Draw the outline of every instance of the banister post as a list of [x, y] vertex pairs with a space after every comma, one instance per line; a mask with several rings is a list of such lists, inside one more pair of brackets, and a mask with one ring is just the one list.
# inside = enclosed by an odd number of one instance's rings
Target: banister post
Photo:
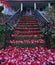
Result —
[[23, 11], [23, 3], [21, 1], [21, 11]]

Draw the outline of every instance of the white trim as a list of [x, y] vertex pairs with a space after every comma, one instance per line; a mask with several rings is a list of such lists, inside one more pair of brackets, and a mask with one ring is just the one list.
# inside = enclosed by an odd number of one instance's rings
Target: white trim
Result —
[[48, 8], [52, 7], [51, 6], [50, 1], [48, 4]]
[[21, 3], [21, 12], [23, 9], [23, 3]]
[[34, 2], [34, 10], [36, 10], [36, 2]]

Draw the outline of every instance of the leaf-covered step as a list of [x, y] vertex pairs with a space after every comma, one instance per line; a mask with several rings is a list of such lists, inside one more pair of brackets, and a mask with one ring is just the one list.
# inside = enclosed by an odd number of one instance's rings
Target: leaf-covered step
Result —
[[34, 26], [33, 24], [33, 26], [29, 25], [20, 25], [16, 27], [21, 28], [26, 28], [24, 27], [31, 28], [39, 28], [39, 26], [38, 25]]
[[47, 47], [46, 46], [45, 44], [38, 43], [40, 44], [33, 43], [32, 45], [31, 43], [27, 44], [23, 43], [24, 44], [21, 43], [19, 44], [12, 44], [12, 46], [14, 46], [22, 48], [33, 47], [33, 48], [41, 46], [43, 47]]
[[42, 32], [43, 31], [41, 31], [39, 26], [38, 21], [37, 22], [35, 18], [29, 18], [29, 16], [27, 17], [21, 17], [14, 31], [11, 35], [12, 39], [11, 39], [7, 41], [13, 45], [18, 46], [20, 46], [20, 43], [22, 47], [26, 46], [27, 47], [37, 46], [38, 44], [38, 46], [42, 45], [46, 45], [44, 44], [46, 43], [44, 39], [42, 39], [42, 35], [43, 37]]
[[26, 30], [17, 30], [19, 31], [14, 31], [14, 33], [38, 33], [39, 32], [40, 33], [42, 31], [38, 30], [32, 30], [34, 31]]
[[23, 32], [24, 31], [20, 32], [16, 32], [14, 33], [21, 34], [30, 34], [28, 35], [33, 34], [38, 34], [43, 32], [39, 31], [29, 31]]
[[39, 37], [39, 38], [43, 36], [42, 34], [35, 34], [31, 35], [33, 34], [28, 35], [24, 35], [20, 34], [22, 35], [18, 34], [13, 34], [10, 36], [15, 37]]
[[20, 18], [20, 21], [36, 21], [36, 19], [34, 18], [30, 18], [26, 17], [28, 18]]
[[36, 21], [20, 21], [20, 23], [39, 23]]
[[39, 31], [41, 29], [39, 28], [16, 28], [15, 31], [37, 31], [35, 30]]
[[35, 39], [27, 40], [17, 40], [14, 39], [9, 41], [11, 44], [18, 44], [23, 43], [28, 44], [32, 43], [30, 44], [36, 43], [37, 44], [42, 43], [40, 44], [45, 44], [45, 40], [44, 39], [40, 39], [34, 40]]
[[[27, 23], [27, 26], [39, 26], [37, 24], [33, 25], [28, 24], [30, 25], [28, 25]], [[17, 26], [26, 26], [26, 24], [20, 24], [22, 25], [17, 24], [19, 25]]]
[[40, 26], [35, 24], [35, 25], [28, 24], [30, 25], [26, 24], [23, 24], [19, 25], [19, 24], [15, 27], [38, 27]]
[[35, 39], [36, 40], [42, 38], [37, 36], [35, 38], [34, 36], [32, 37], [23, 36], [17, 37], [18, 36], [14, 37], [12, 37], [16, 40], [28, 40]]
[[34, 24], [38, 25], [38, 23], [18, 23], [18, 25], [36, 25]]

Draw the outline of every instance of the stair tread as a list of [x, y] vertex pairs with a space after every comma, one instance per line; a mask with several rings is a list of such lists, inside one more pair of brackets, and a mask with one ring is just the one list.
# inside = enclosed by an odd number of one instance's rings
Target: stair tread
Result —
[[[11, 35], [12, 36], [12, 39], [10, 40], [11, 42], [12, 43], [13, 40], [13, 43], [22, 43], [23, 44], [24, 43], [24, 44], [27, 43], [28, 45], [30, 43], [32, 44], [32, 43], [36, 43], [37, 44], [37, 41], [39, 43], [37, 40], [38, 40], [37, 38], [39, 38], [40, 39], [42, 37], [42, 31], [40, 29], [38, 24], [38, 21], [37, 22], [34, 16], [22, 16], [19, 21], [12, 35]], [[43, 44], [45, 44], [45, 42]], [[33, 41], [34, 40], [34, 42]], [[23, 41], [24, 41], [24, 42]], [[26, 42], [25, 41], [26, 41]], [[42, 42], [41, 42], [42, 43]]]
[[17, 29], [41, 29], [39, 28], [27, 28], [29, 27], [22, 28], [18, 28], [20, 27], [16, 28]]

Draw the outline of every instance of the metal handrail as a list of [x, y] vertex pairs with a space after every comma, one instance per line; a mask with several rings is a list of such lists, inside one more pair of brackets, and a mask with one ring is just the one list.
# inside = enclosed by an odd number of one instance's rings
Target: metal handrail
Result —
[[10, 22], [10, 21], [20, 9], [18, 9], [16, 13], [9, 18], [5, 23]]
[[46, 46], [49, 50], [51, 47], [50, 40], [51, 36], [51, 32], [49, 27], [48, 26], [49, 21], [39, 12], [41, 11], [35, 10], [34, 13], [37, 20], [38, 18], [38, 21], [43, 23], [44, 25], [45, 23], [44, 27], [45, 29], [43, 33], [42, 33], [46, 42]]
[[[21, 15], [21, 12], [19, 8], [17, 11], [17, 12], [6, 21], [5, 24], [8, 23], [6, 24], [10, 24], [11, 27], [11, 23], [13, 26], [16, 22], [17, 24], [16, 20], [17, 21]], [[13, 23], [14, 23], [14, 24], [13, 24]]]
[[11, 44], [6, 41], [9, 40], [11, 39], [11, 35], [13, 31], [14, 30], [11, 30], [12, 27], [15, 23], [16, 25], [18, 20], [22, 15], [22, 13], [20, 9], [18, 10], [16, 10], [18, 11], [5, 22], [5, 38], [4, 49]]
[[34, 13], [35, 16], [38, 21], [41, 22], [46, 23], [46, 24], [50, 22], [42, 15], [42, 14], [39, 10], [35, 10]]
[[42, 15], [40, 11], [38, 11], [41, 15], [45, 21], [49, 23], [49, 21], [45, 18], [43, 14]]

